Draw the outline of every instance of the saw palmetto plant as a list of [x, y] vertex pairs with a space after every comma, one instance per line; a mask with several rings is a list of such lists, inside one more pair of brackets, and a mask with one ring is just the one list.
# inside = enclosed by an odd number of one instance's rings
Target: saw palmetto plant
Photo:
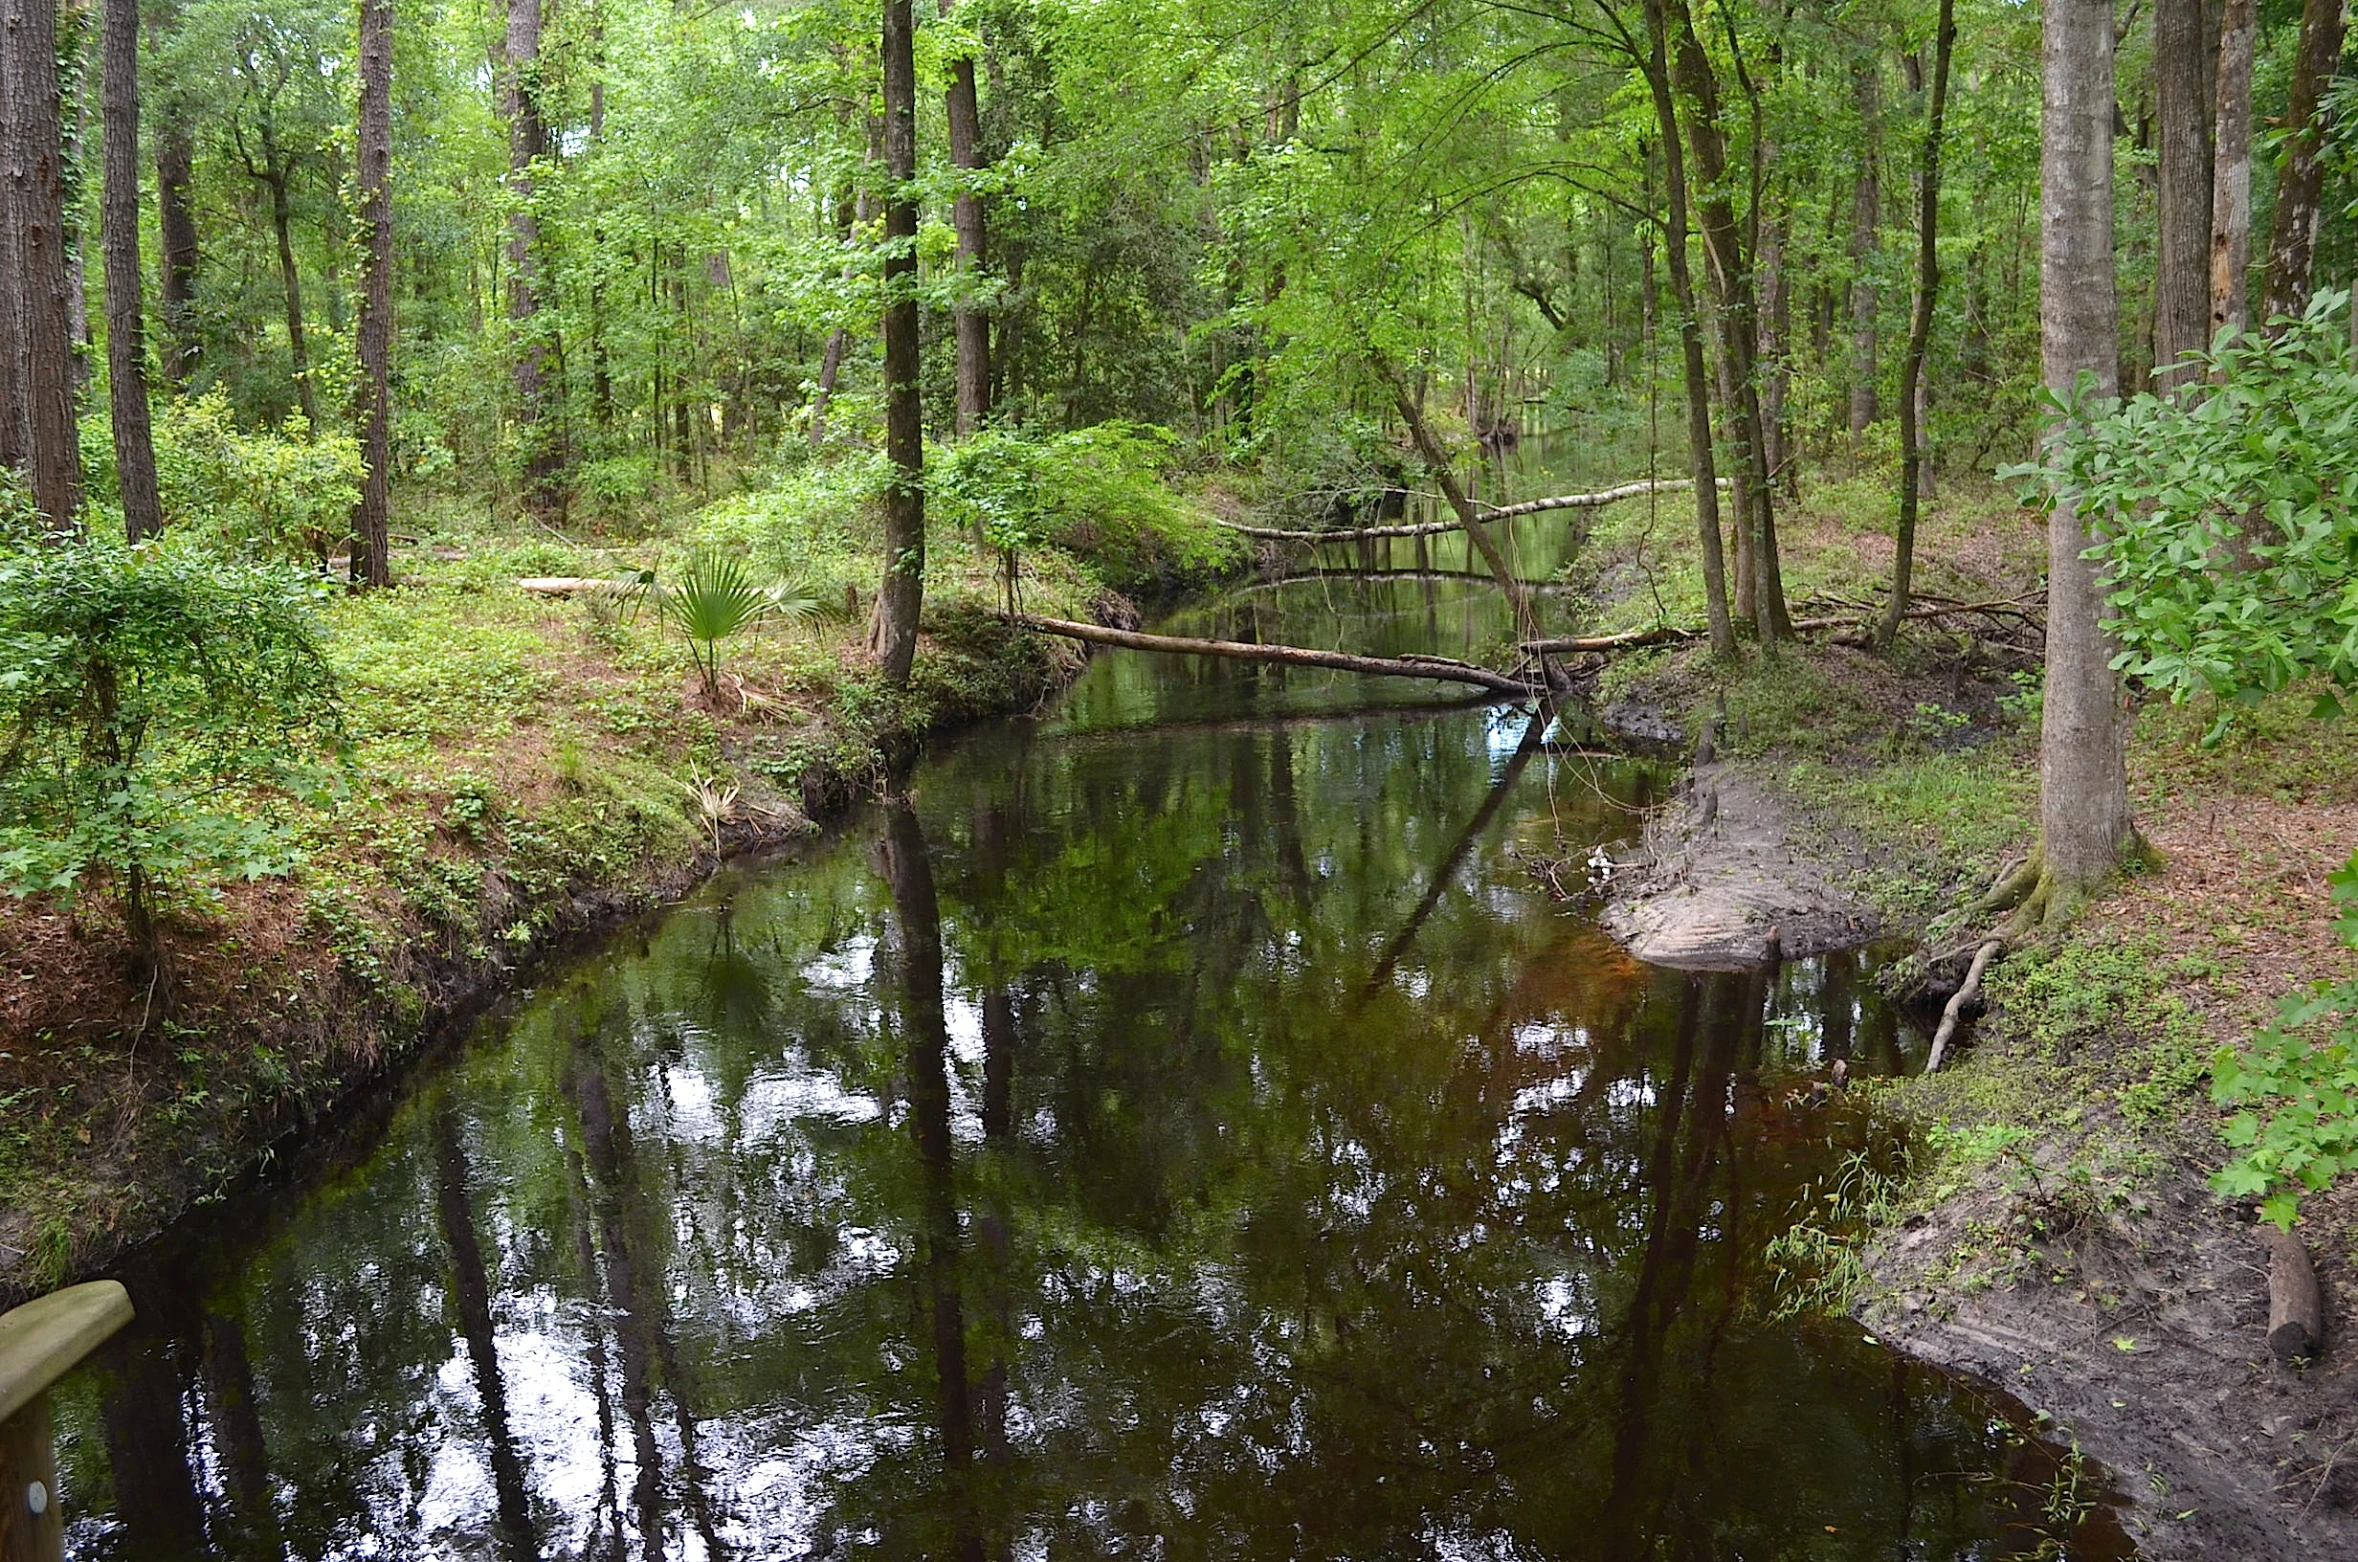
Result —
[[743, 560], [735, 555], [709, 552], [693, 555], [674, 581], [650, 580], [646, 589], [661, 618], [679, 631], [686, 640], [708, 698], [718, 699], [720, 643], [770, 616], [802, 621], [819, 613], [819, 602], [789, 583], [764, 587], [755, 583]]

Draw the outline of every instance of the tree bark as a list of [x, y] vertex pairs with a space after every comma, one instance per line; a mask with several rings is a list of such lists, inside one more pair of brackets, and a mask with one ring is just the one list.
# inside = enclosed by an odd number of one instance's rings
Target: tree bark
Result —
[[514, 354], [511, 375], [525, 456], [523, 500], [527, 511], [546, 520], [564, 508], [557, 478], [561, 463], [550, 407], [553, 359], [545, 323], [539, 317], [540, 232], [530, 203], [534, 192], [532, 165], [549, 151], [538, 86], [542, 27], [541, 0], [508, 0], [502, 97], [509, 130], [508, 313]]
[[162, 356], [167, 375], [183, 385], [197, 366], [200, 350], [194, 307], [199, 258], [199, 242], [190, 194], [193, 181], [194, 147], [184, 108], [168, 99], [156, 131], [160, 256], [160, 301], [168, 345]]
[[307, 344], [303, 298], [291, 235], [292, 219], [290, 193], [291, 161], [281, 161], [273, 133], [266, 128], [261, 136], [264, 158], [262, 180], [269, 192], [293, 375], [299, 406], [308, 424], [316, 431], [320, 421]]
[[[2041, 251], [2041, 321], [2043, 376], [2048, 389], [2076, 407], [2081, 394], [2107, 401], [2118, 396], [2118, 307], [2114, 265], [2113, 127], [2115, 108], [2115, 50], [2113, 0], [2047, 0], [2044, 17]], [[2123, 719], [2118, 681], [2109, 664], [2112, 649], [2100, 626], [2104, 595], [2096, 564], [2083, 557], [2091, 541], [2090, 517], [2059, 504], [2049, 514], [2049, 592], [2041, 772], [2042, 904], [2032, 910], [2058, 919], [2117, 872], [2134, 839], [2126, 788]]]
[[2181, 360], [2208, 345], [2212, 174], [2207, 128], [2213, 106], [2203, 93], [2205, 41], [2202, 23], [2203, 0], [2154, 0], [2154, 71], [2158, 127], [2157, 194], [2159, 235], [2156, 262], [2154, 349], [2156, 389], [2166, 392], [2188, 382], [2196, 372]]
[[30, 432], [26, 377], [24, 248], [17, 212], [19, 201], [19, 164], [24, 138], [15, 103], [18, 49], [25, 46], [20, 35], [26, 24], [21, 0], [0, 0], [0, 67], [0, 466], [29, 476]]
[[1667, 0], [1666, 15], [1675, 28], [1672, 56], [1673, 79], [1690, 104], [1686, 118], [1687, 138], [1703, 194], [1697, 205], [1717, 303], [1717, 323], [1734, 396], [1728, 410], [1736, 465], [1735, 484], [1754, 553], [1754, 625], [1763, 648], [1791, 635], [1790, 617], [1784, 597], [1769, 487], [1762, 461], [1762, 425], [1757, 378], [1758, 336], [1752, 278], [1743, 235], [1730, 198], [1727, 148], [1717, 76], [1695, 30], [1687, 0]]
[[365, 472], [353, 520], [352, 581], [378, 589], [389, 585], [390, 381], [394, 231], [391, 184], [391, 106], [393, 0], [360, 0], [359, 37], [358, 181], [366, 246], [357, 335], [360, 381], [356, 389], [356, 422], [360, 425]]
[[[987, 259], [987, 218], [975, 176], [984, 168], [974, 62], [970, 54], [953, 58], [946, 99], [950, 160], [960, 177], [953, 205], [959, 290], [954, 310], [955, 349], [956, 433], [962, 439], [979, 430], [988, 415], [990, 390], [990, 323], [974, 294]], [[940, 15], [949, 16], [955, 0], [940, 0]]]
[[2209, 332], [2214, 342], [2222, 331], [2239, 334], [2248, 326], [2247, 281], [2250, 259], [2251, 178], [2251, 95], [2256, 33], [2256, 0], [2225, 0], [2221, 23], [2215, 106], [2212, 218], [2209, 246]]
[[18, 298], [27, 456], [35, 501], [54, 535], [78, 533], [82, 490], [74, 400], [72, 346], [74, 333], [68, 292], [61, 108], [56, 47], [57, 8], [46, 0], [7, 0], [0, 7], [0, 41], [6, 41], [4, 69], [9, 76], [7, 167], [19, 272], [5, 290]]
[[1690, 215], [1683, 147], [1667, 61], [1667, 16], [1662, 0], [1645, 0], [1644, 13], [1648, 36], [1642, 54], [1633, 39], [1629, 43], [1647, 80], [1664, 155], [1666, 214], [1664, 232], [1665, 261], [1678, 314], [1698, 536], [1705, 579], [1706, 610], [1713, 656], [1725, 659], [1737, 654], [1728, 597], [1710, 412], [1711, 396], [1699, 308], [1688, 257]]
[[1891, 599], [1875, 636], [1879, 646], [1890, 646], [1910, 605], [1914, 543], [1924, 477], [1923, 376], [1940, 280], [1937, 244], [1945, 115], [1955, 32], [1953, 0], [1940, 0], [1917, 191], [1919, 200], [1917, 274], [1900, 388], [1901, 483]]
[[1848, 426], [1853, 464], [1863, 462], [1868, 431], [1879, 414], [1879, 292], [1873, 272], [1877, 253], [1880, 217], [1879, 158], [1879, 62], [1872, 58], [1854, 66], [1854, 98], [1863, 128], [1853, 186], [1851, 248], [1851, 377]]
[[1381, 351], [1370, 348], [1370, 360], [1385, 383], [1421, 457], [1471, 541], [1505, 595], [1514, 614], [1519, 638], [1531, 639], [1538, 633], [1531, 596], [1482, 520], [1482, 514], [1458, 482], [1448, 454], [1422, 414], [1411, 386], [1398, 368]]
[[139, 0], [105, 0], [102, 49], [102, 188], [101, 243], [105, 273], [111, 420], [127, 538], [132, 544], [162, 529], [148, 397], [139, 235]]
[[2323, 99], [2336, 71], [2345, 32], [2340, 0], [2305, 0], [2302, 16], [2270, 244], [2264, 315], [2269, 322], [2281, 316], [2297, 316], [2305, 309], [2313, 284], [2314, 246], [2323, 203]]
[[915, 294], [917, 211], [913, 182], [916, 169], [915, 81], [911, 0], [884, 0], [881, 31], [886, 179], [883, 340], [886, 387], [886, 454], [896, 471], [884, 497], [884, 566], [870, 643], [888, 682], [905, 684], [913, 661], [922, 604], [925, 557], [925, 522], [919, 304]]

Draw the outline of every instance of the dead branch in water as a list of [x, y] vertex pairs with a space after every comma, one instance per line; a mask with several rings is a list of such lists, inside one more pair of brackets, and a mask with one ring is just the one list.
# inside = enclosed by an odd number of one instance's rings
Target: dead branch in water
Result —
[[1313, 667], [1364, 674], [1469, 684], [1520, 699], [1540, 692], [1531, 684], [1488, 668], [1440, 656], [1371, 657], [1308, 648], [1145, 633], [1025, 614], [1010, 614], [1009, 621], [1031, 630], [1094, 644], [1153, 652], [1207, 656], [1272, 664]]
[[[1479, 513], [1484, 522], [1558, 510], [1596, 508], [1652, 492], [1667, 492], [1691, 488], [1691, 479], [1636, 481], [1600, 491], [1541, 498], [1501, 507], [1482, 507]], [[1244, 535], [1271, 540], [1324, 543], [1438, 535], [1464, 530], [1462, 517], [1439, 521], [1337, 530], [1306, 530], [1261, 528], [1223, 521], [1216, 523]]]

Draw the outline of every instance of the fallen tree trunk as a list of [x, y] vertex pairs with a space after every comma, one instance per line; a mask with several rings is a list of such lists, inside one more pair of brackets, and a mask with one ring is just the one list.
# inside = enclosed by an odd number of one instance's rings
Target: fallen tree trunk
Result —
[[[1241, 534], [1271, 540], [1325, 543], [1437, 535], [1464, 530], [1462, 517], [1448, 520], [1339, 530], [1300, 530], [1261, 528], [1223, 521], [1216, 523]], [[1541, 498], [1502, 507], [1482, 507], [1479, 515], [1484, 522], [1565, 509], [1595, 508], [1652, 492], [1669, 492], [1693, 487], [1689, 479], [1632, 482], [1600, 491]]]
[[2268, 1271], [2270, 1302], [2268, 1341], [2275, 1356], [2282, 1361], [2316, 1357], [2323, 1343], [2321, 1291], [2307, 1250], [2298, 1236], [2263, 1222], [2262, 1233], [2269, 1255]]
[[577, 593], [620, 594], [635, 588], [633, 582], [599, 577], [527, 577], [516, 580], [518, 588], [531, 594], [565, 598]]
[[[1703, 631], [1672, 625], [1660, 625], [1649, 628], [1601, 636], [1552, 638], [1527, 642], [1520, 648], [1527, 652], [1611, 651], [1683, 642], [1701, 637]], [[2027, 616], [2023, 600], [2009, 599], [1995, 602], [1950, 604], [1912, 609], [1902, 617], [1915, 621], [1976, 614]], [[1790, 627], [1797, 633], [1846, 628], [1866, 632], [1859, 618], [1847, 614], [1795, 620]]]
[[1031, 630], [1100, 645], [1153, 652], [1207, 656], [1283, 665], [1314, 667], [1372, 675], [1468, 684], [1511, 696], [1526, 697], [1538, 692], [1529, 683], [1491, 669], [1439, 656], [1383, 658], [1297, 647], [1145, 633], [1025, 614], [1009, 614], [1009, 621]]

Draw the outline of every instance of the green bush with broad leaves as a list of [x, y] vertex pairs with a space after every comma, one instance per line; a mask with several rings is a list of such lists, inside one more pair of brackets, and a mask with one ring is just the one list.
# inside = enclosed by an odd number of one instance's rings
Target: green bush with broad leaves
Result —
[[323, 761], [342, 749], [343, 733], [335, 680], [323, 656], [315, 614], [321, 586], [286, 567], [224, 557], [187, 537], [172, 537], [133, 548], [103, 537], [38, 548], [0, 559], [0, 886], [16, 894], [73, 894], [99, 881], [119, 898], [140, 959], [157, 975], [163, 964], [155, 913], [166, 899], [208, 901], [223, 878], [256, 878], [286, 872], [296, 860], [280, 807], [291, 796], [321, 797], [334, 775]]
[[[2358, 977], [2338, 983], [2321, 983], [2281, 1001], [2276, 1021], [2256, 1035], [2247, 1049], [2224, 1049], [2213, 1064], [2214, 1099], [2235, 1109], [2223, 1131], [2235, 1155], [2213, 1179], [2214, 1189], [2228, 1198], [2260, 1198], [2262, 1215], [2289, 1230], [2303, 1194], [2324, 1190], [2339, 1174], [2358, 1167]], [[2341, 914], [2337, 930], [2347, 945], [2358, 950], [2358, 857], [2330, 879]]]
[[1159, 426], [1109, 422], [1037, 439], [1008, 429], [990, 430], [931, 455], [927, 484], [933, 514], [941, 523], [972, 529], [1007, 559], [1011, 574], [1022, 553], [1054, 546], [1092, 562], [1108, 583], [1126, 589], [1214, 573], [1243, 560], [1242, 540], [1170, 490], [1162, 475], [1175, 456], [1177, 439]]
[[[2118, 669], [2180, 702], [2206, 696], [2220, 703], [2203, 741], [2215, 745], [2230, 730], [2236, 711], [2288, 687], [2316, 685], [2315, 717], [2338, 718], [2358, 686], [2358, 358], [2349, 333], [2349, 294], [2324, 290], [2275, 336], [2249, 336], [2223, 344], [2201, 360], [2215, 383], [2198, 394], [2167, 398], [2145, 393], [2073, 420], [2051, 445], [2039, 474], [2054, 502], [2075, 504], [2096, 516], [2094, 556], [2105, 570]], [[2324, 983], [2283, 1000], [2276, 1020], [2245, 1047], [2223, 1049], [2212, 1061], [2214, 1099], [2234, 1110], [2224, 1129], [2233, 1157], [2212, 1182], [2223, 1197], [2259, 1198], [2266, 1217], [2289, 1228], [2304, 1196], [2358, 1165], [2358, 982]], [[2342, 939], [2358, 949], [2358, 853], [2332, 879]]]
[[196, 533], [228, 552], [276, 560], [324, 562], [347, 539], [365, 468], [358, 442], [348, 434], [309, 430], [297, 414], [279, 430], [239, 428], [226, 397], [217, 389], [197, 397], [163, 406], [154, 428], [158, 483], [166, 525]]

